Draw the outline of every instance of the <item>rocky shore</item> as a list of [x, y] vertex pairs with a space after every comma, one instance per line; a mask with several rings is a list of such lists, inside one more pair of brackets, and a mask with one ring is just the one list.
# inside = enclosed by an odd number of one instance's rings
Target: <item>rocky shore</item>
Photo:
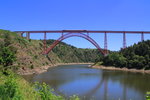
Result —
[[118, 68], [111, 66], [106, 66], [108, 67], [101, 65], [99, 66], [95, 65], [90, 67], [92, 68], [96, 68], [110, 70], [115, 70], [124, 71], [138, 73], [145, 73], [150, 74], [150, 70], [142, 70], [134, 69], [122, 68]]
[[93, 64], [91, 63], [58, 63], [60, 64], [56, 64], [52, 65], [53, 64], [49, 65], [48, 65], [40, 67], [36, 67], [32, 69], [31, 68], [23, 67], [21, 68], [16, 72], [20, 75], [26, 75], [39, 74], [45, 72], [50, 68], [55, 67], [59, 65], [67, 65], [80, 64]]
[[115, 70], [124, 71], [138, 73], [145, 73], [150, 74], [150, 70], [142, 70], [132, 69], [122, 68], [118, 68], [111, 66], [106, 66], [108, 67], [101, 65], [100, 66], [94, 65], [92, 66], [93, 63], [58, 63], [60, 64], [51, 65], [53, 64], [49, 65], [48, 65], [40, 67], [32, 68], [34, 69], [28, 68], [21, 68], [16, 72], [20, 75], [26, 75], [39, 74], [45, 72], [50, 68], [55, 67], [61, 65], [66, 65], [81, 64], [90, 64], [89, 67], [92, 68], [96, 68], [108, 70]]

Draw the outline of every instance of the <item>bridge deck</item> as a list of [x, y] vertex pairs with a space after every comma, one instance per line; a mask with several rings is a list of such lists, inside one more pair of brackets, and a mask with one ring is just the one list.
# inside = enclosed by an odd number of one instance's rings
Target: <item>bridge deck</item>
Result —
[[87, 30], [45, 30], [43, 31], [16, 31], [14, 32], [21, 33], [70, 33], [68, 32], [75, 33], [82, 33], [80, 32], [89, 33], [124, 33], [135, 34], [139, 34], [143, 33], [146, 34], [150, 34], [150, 31], [101, 31]]

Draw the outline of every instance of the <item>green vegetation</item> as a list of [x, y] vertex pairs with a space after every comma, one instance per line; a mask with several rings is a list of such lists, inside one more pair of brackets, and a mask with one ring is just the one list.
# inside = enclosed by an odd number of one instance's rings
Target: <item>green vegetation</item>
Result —
[[[12, 56], [13, 56], [17, 59], [12, 59], [14, 60], [9, 62], [15, 62], [8, 65], [10, 65], [12, 64], [16, 66], [16, 69], [24, 68], [28, 68], [32, 69], [38, 67], [49, 65], [52, 65], [58, 63], [80, 63], [95, 62], [96, 59], [101, 57], [101, 55], [99, 51], [95, 49], [85, 49], [77, 48], [75, 47], [62, 42], [59, 43], [48, 55], [48, 57], [46, 57], [42, 55], [43, 47], [43, 41], [39, 40], [28, 40], [23, 37], [21, 37], [15, 33], [13, 32], [2, 30], [0, 30], [0, 47], [6, 47], [5, 49], [9, 49], [7, 50], [11, 57]], [[47, 47], [49, 47], [54, 41], [55, 40], [47, 40]], [[4, 51], [6, 50], [2, 50]], [[3, 54], [2, 52], [1, 54]], [[14, 55], [15, 52], [15, 56]], [[3, 48], [0, 48], [1, 49]]]
[[123, 68], [121, 67], [125, 67], [129, 69], [133, 68], [136, 69], [143, 69], [147, 70], [150, 69], [150, 40], [146, 40], [148, 41], [139, 42], [138, 44], [134, 44], [134, 45], [129, 47], [125, 49], [123, 49], [118, 52], [113, 52], [108, 55], [108, 56], [102, 58], [101, 57], [99, 61], [103, 62], [102, 63], [102, 65], [109, 66], [113, 66]]
[[10, 74], [8, 75], [7, 76], [0, 72], [0, 81], [1, 79], [0, 86], [0, 100], [30, 100], [28, 99], [33, 100], [38, 100], [39, 97], [40, 99], [40, 97], [32, 87], [32, 86], [23, 79], [20, 77], [14, 74], [12, 73], [14, 72], [6, 72]]
[[[60, 58], [62, 63], [78, 62], [80, 63], [80, 62], [84, 63], [85, 62], [95, 62], [96, 58], [100, 58], [98, 57], [102, 56], [98, 50], [96, 49], [85, 49], [77, 48], [75, 47], [62, 42], [60, 42], [52, 51]], [[47, 44], [50, 45], [56, 40], [47, 40]]]
[[63, 97], [54, 95], [52, 92], [52, 91], [49, 86], [44, 83], [42, 85], [38, 83], [37, 84], [36, 82], [35, 87], [38, 91], [37, 90], [38, 94], [40, 94], [42, 100], [63, 100]]
[[147, 92], [146, 95], [146, 100], [150, 100], [150, 92]]
[[[10, 71], [9, 70], [13, 69], [13, 71], [16, 71], [17, 69], [26, 68], [34, 69], [35, 67], [39, 67], [47, 65], [59, 63], [82, 62], [89, 62], [100, 61], [96, 64], [98, 65], [102, 65], [101, 64], [108, 66], [123, 67], [141, 69], [150, 69], [150, 40], [141, 42], [125, 49], [123, 49], [118, 52], [111, 52], [108, 56], [104, 57], [100, 54], [98, 50], [94, 49], [85, 49], [77, 48], [62, 42], [55, 47], [48, 55], [48, 57], [44, 57], [41, 53], [43, 49], [43, 45], [42, 41], [38, 40], [27, 40], [24, 38], [19, 36], [15, 33], [9, 31], [1, 30], [0, 31], [0, 100], [63, 100], [67, 99], [62, 96], [58, 96], [53, 94], [52, 89], [44, 83], [42, 84], [37, 83], [32, 85], [25, 81], [24, 79]], [[69, 98], [71, 99], [69, 100], [79, 100], [78, 96], [73, 96]], [[47, 44], [50, 45], [55, 41], [53, 40], [47, 40]], [[149, 100], [149, 93], [147, 93], [147, 100]], [[138, 87], [140, 86], [139, 84]]]
[[[9, 75], [7, 75], [7, 76], [0, 72], [0, 100], [65, 100], [65, 98], [61, 96], [57, 96], [52, 93], [52, 91], [49, 86], [44, 83], [42, 84], [37, 83], [32, 85], [25, 81], [24, 79], [17, 75], [12, 72], [8, 71]], [[69, 100], [78, 100], [80, 99], [76, 96], [71, 96]]]
[[[52, 91], [50, 87], [44, 83], [42, 84], [37, 83], [32, 85], [30, 84], [17, 74], [14, 74], [14, 71], [23, 67], [27, 67], [33, 69], [35, 68], [33, 67], [40, 67], [44, 65], [48, 65], [53, 63], [64, 62], [64, 60], [62, 60], [58, 57], [61, 55], [54, 54], [58, 52], [52, 52], [48, 55], [49, 59], [41, 54], [43, 47], [42, 41], [38, 40], [27, 40], [24, 38], [19, 36], [15, 33], [9, 31], [1, 30], [0, 31], [0, 100], [63, 100], [67, 99], [61, 96], [58, 96], [52, 93]], [[78, 100], [80, 99], [76, 96], [71, 96], [73, 97], [68, 98], [68, 100]], [[77, 60], [74, 62], [79, 61], [81, 60]], [[72, 61], [71, 59], [70, 62]]]
[[112, 66], [119, 67], [123, 67], [127, 65], [126, 59], [123, 55], [116, 52], [112, 52], [114, 53], [111, 53], [107, 56], [103, 58], [103, 63], [101, 63], [107, 66]]
[[11, 51], [12, 50], [8, 47], [4, 47], [0, 48], [0, 64], [4, 66], [5, 67], [12, 65], [15, 60], [16, 60], [15, 53]]
[[7, 31], [6, 30], [5, 34], [2, 35], [2, 36], [4, 40], [0, 42], [0, 59], [1, 71], [2, 69], [3, 73], [7, 74], [5, 72], [12, 64], [13, 66], [14, 61], [16, 61], [16, 57], [15, 54], [17, 50], [12, 46], [11, 47], [12, 42], [11, 44], [12, 39], [11, 41], [11, 36], [9, 32]]

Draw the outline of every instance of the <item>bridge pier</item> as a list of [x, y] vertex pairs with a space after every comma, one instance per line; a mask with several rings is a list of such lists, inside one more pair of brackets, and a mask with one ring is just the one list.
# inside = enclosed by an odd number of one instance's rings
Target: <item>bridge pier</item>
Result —
[[44, 50], [43, 50], [45, 54], [47, 47], [47, 41], [46, 43], [47, 35], [45, 31], [44, 33], [44, 38], [43, 42], [44, 46], [43, 45]]
[[107, 33], [105, 31], [104, 36], [104, 53], [106, 57], [108, 53], [108, 51], [107, 46], [108, 48], [107, 41]]
[[123, 49], [127, 48], [126, 47], [126, 33], [124, 31], [123, 36]]
[[87, 32], [87, 36], [89, 37], [89, 32]]
[[141, 36], [141, 41], [144, 41], [144, 33], [142, 31]]
[[[104, 56], [107, 56], [109, 52], [108, 53], [107, 47], [108, 43], [107, 45], [107, 33], [117, 34], [115, 33], [123, 34], [123, 48], [126, 48], [126, 34], [141, 34], [141, 41], [144, 41], [144, 34], [150, 34], [150, 31], [100, 31], [84, 30], [51, 30], [47, 31], [14, 31], [21, 36], [23, 36], [23, 32], [24, 33], [26, 34], [26, 38], [29, 39], [30, 39], [30, 33], [41, 33], [43, 34], [44, 32], [44, 39], [43, 44], [44, 42], [44, 47], [43, 47], [45, 51], [44, 51], [45, 53], [43, 54], [48, 54], [58, 43], [64, 39], [74, 36], [81, 37], [87, 40], [93, 44]], [[48, 33], [62, 33], [62, 36], [48, 48], [46, 48], [46, 34]], [[89, 33], [95, 33], [104, 34], [104, 49], [101, 49], [99, 45], [89, 36]], [[86, 33], [84, 34], [81, 33]], [[66, 34], [63, 34], [64, 33]], [[73, 34], [74, 33], [76, 34]]]
[[21, 37], [23, 37], [23, 34], [25, 33], [21, 33]]
[[30, 37], [30, 33], [28, 31], [26, 34], [26, 37], [29, 41]]
[[16, 32], [19, 36], [23, 37], [24, 32]]
[[62, 38], [64, 36], [64, 32], [62, 32]]

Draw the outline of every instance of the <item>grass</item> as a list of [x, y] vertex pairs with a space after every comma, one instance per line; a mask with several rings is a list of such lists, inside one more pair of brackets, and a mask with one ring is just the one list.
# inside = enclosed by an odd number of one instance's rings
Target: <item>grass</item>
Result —
[[150, 92], [147, 92], [146, 95], [146, 100], [150, 100]]
[[[5, 75], [1, 72], [0, 73], [0, 100], [65, 100], [67, 99], [61, 96], [54, 95], [52, 92], [52, 89], [47, 85], [45, 83], [41, 84], [37, 83], [33, 85], [32, 85], [26, 81], [21, 77], [17, 75], [12, 72], [9, 72], [7, 76]], [[76, 96], [73, 96], [68, 99], [69, 100], [78, 100], [80, 99]]]
[[16, 75], [11, 72], [8, 73], [11, 75], [6, 76], [2, 74], [4, 73], [0, 72], [0, 81], [1, 79], [0, 84], [0, 100], [42, 100], [38, 98], [40, 98], [40, 95], [34, 90], [33, 86], [26, 81], [22, 78], [17, 75]]
[[104, 62], [98, 62], [94, 65], [97, 66], [103, 65], [101, 64]]

